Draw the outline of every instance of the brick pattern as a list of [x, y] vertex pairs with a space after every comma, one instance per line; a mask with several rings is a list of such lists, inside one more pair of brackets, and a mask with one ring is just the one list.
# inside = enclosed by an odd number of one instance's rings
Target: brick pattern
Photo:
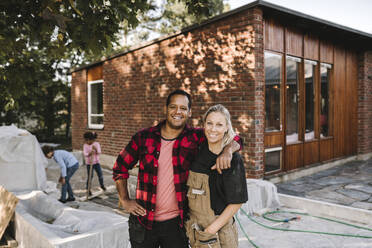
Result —
[[[164, 107], [167, 95], [172, 91], [178, 88], [184, 89], [191, 93], [193, 102], [191, 125], [201, 126], [201, 116], [210, 106], [219, 103], [225, 105], [230, 111], [234, 128], [244, 140], [245, 146], [243, 152], [248, 177], [259, 178], [263, 176], [264, 132], [264, 72], [263, 31], [262, 10], [258, 8], [253, 8], [248, 10], [220, 20], [183, 34], [158, 42], [107, 61], [103, 62], [104, 98], [104, 130], [97, 130], [98, 140], [101, 144], [103, 153], [108, 155], [117, 156], [120, 151], [129, 141], [131, 136], [138, 130], [155, 124], [164, 117]], [[87, 127], [86, 70], [74, 72], [72, 83], [72, 141], [73, 149], [81, 149], [83, 142], [83, 135]]]
[[372, 130], [371, 126], [372, 120], [372, 50], [359, 54], [358, 59], [359, 68], [358, 73], [358, 131], [358, 154], [364, 154], [372, 152]]
[[73, 149], [82, 150], [83, 142], [83, 134], [86, 130], [88, 122], [87, 115], [88, 108], [87, 107], [87, 85], [86, 83], [87, 79], [85, 70], [72, 73], [71, 90], [71, 123], [72, 141], [72, 145]]

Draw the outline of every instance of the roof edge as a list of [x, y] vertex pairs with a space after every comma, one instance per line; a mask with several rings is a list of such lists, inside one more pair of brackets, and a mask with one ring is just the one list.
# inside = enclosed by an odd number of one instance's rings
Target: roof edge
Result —
[[167, 35], [162, 36], [153, 40], [142, 43], [125, 51], [116, 54], [108, 57], [103, 57], [101, 60], [93, 62], [89, 64], [78, 67], [69, 71], [71, 73], [75, 72], [92, 67], [110, 60], [132, 52], [149, 46], [160, 42], [177, 36], [181, 34], [186, 33], [209, 24], [228, 17], [235, 14], [257, 6], [272, 9], [281, 12], [310, 20], [327, 25], [334, 28], [352, 33], [372, 39], [372, 34], [345, 26], [316, 17], [297, 11], [278, 5], [266, 1], [260, 0], [255, 1], [237, 8], [226, 12], [219, 15], [211, 18], [201, 23], [192, 25], [184, 28], [174, 33]]
[[289, 14], [293, 15], [310, 20], [320, 23], [322, 23], [332, 27], [346, 31], [370, 38], [372, 39], [372, 34], [342, 25], [316, 17], [307, 14], [294, 10], [278, 5], [265, 1], [261, 0], [257, 0], [258, 4], [258, 5], [276, 10]]
[[186, 33], [214, 22], [225, 18], [240, 12], [251, 8], [259, 5], [261, 1], [258, 0], [235, 9], [226, 12], [206, 20], [201, 23], [191, 25], [171, 34], [162, 36], [153, 40], [142, 43], [127, 50], [111, 56], [107, 57], [103, 57], [101, 60], [93, 62], [89, 64], [77, 67], [77, 68], [70, 70], [70, 73], [75, 72], [91, 67], [95, 66], [104, 62], [126, 54], [146, 47], [160, 42], [177, 36], [181, 34]]

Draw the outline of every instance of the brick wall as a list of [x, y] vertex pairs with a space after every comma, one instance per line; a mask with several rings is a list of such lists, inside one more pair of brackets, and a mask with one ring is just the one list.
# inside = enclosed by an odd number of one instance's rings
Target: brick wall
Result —
[[73, 149], [82, 150], [83, 140], [83, 134], [86, 130], [88, 121], [87, 120], [87, 85], [86, 83], [87, 79], [85, 70], [72, 73], [71, 92], [71, 123], [72, 141], [72, 145]]
[[358, 88], [358, 154], [364, 154], [372, 152], [372, 130], [371, 126], [372, 122], [372, 50], [359, 54], [358, 59], [359, 66], [358, 77], [359, 81]]
[[[191, 93], [193, 102], [190, 124], [196, 126], [201, 126], [201, 116], [211, 105], [220, 103], [226, 106], [230, 111], [234, 128], [245, 141], [243, 153], [246, 162], [247, 176], [259, 178], [263, 176], [263, 159], [264, 137], [263, 133], [264, 109], [264, 97], [263, 38], [262, 11], [258, 8], [254, 8], [197, 28], [191, 31], [147, 46], [107, 61], [103, 62], [104, 98], [104, 130], [97, 130], [98, 140], [101, 144], [104, 154], [116, 156], [129, 141], [132, 135], [140, 129], [153, 125], [164, 118], [164, 108], [167, 95], [172, 91], [178, 88], [184, 89]], [[73, 73], [72, 90], [72, 136], [74, 149], [81, 149], [83, 142], [82, 136], [87, 127], [86, 84], [85, 70]]]

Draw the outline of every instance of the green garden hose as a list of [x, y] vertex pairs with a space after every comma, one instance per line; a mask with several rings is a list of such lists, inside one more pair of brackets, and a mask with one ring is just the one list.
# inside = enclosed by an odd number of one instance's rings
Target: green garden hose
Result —
[[237, 215], [235, 215], [235, 219], [236, 218], [241, 229], [243, 233], [247, 239], [255, 248], [259, 248], [248, 236], [240, 222], [240, 221]]
[[[279, 228], [268, 226], [257, 221], [252, 218], [242, 209], [240, 209], [251, 221], [266, 228], [273, 230], [285, 231], [298, 232], [309, 233], [320, 234], [338, 236], [350, 237], [361, 238], [372, 239], [372, 236], [357, 235], [349, 234], [334, 233], [324, 232], [313, 231], [303, 230], [293, 229]], [[330, 221], [332, 221], [343, 224], [347, 224], [354, 227], [367, 230], [372, 231], [371, 229], [358, 226], [339, 221], [337, 221], [326, 218], [320, 217], [323, 219]], [[278, 222], [278, 220], [274, 220], [277, 222]], [[310, 216], [312, 215], [307, 215]]]
[[[294, 219], [298, 219], [296, 217], [283, 219], [274, 219], [267, 216], [270, 215], [278, 213], [288, 213], [292, 214], [301, 215], [322, 219], [328, 221], [337, 223], [349, 226], [360, 229], [369, 230], [367, 231], [372, 231], [372, 229], [371, 228], [355, 225], [341, 221], [337, 220], [330, 219], [325, 217], [315, 216], [305, 213], [294, 212], [288, 211], [273, 211], [263, 214], [263, 218], [270, 221], [276, 222], [280, 222], [284, 223]], [[301, 230], [292, 229], [278, 228], [273, 227], [262, 224], [252, 218], [242, 209], [240, 209], [251, 221], [266, 228], [274, 230], [285, 231], [299, 232], [319, 234], [339, 236], [349, 237], [362, 238], [372, 239], [372, 236], [355, 235], [349, 234], [344, 234], [324, 232]], [[236, 213], [235, 217], [244, 235], [247, 239], [255, 248], [259, 248], [259, 246], [252, 241], [247, 234], [242, 225], [239, 218], [238, 217]]]
[[[341, 221], [337, 220], [330, 219], [325, 217], [310, 215], [306, 213], [295, 212], [289, 211], [271, 211], [273, 212], [268, 212], [264, 214], [263, 213], [263, 218], [275, 222], [288, 222], [288, 219], [284, 219], [280, 220], [267, 217], [267, 215], [270, 215], [278, 213], [288, 213], [292, 214], [308, 216], [325, 220], [353, 227], [360, 229], [369, 230], [367, 231], [372, 231], [372, 229], [371, 228], [355, 225]], [[291, 219], [293, 219], [292, 217]]]

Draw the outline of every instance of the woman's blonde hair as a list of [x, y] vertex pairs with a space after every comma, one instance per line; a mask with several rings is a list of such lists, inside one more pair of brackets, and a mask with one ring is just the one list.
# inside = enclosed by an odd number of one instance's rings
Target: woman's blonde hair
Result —
[[227, 108], [220, 104], [218, 104], [209, 108], [203, 116], [203, 119], [204, 125], [209, 114], [214, 112], [218, 112], [224, 115], [226, 121], [227, 127], [227, 131], [224, 136], [222, 142], [222, 148], [223, 148], [233, 140], [236, 135], [232, 127], [231, 119], [229, 111], [228, 112]]

